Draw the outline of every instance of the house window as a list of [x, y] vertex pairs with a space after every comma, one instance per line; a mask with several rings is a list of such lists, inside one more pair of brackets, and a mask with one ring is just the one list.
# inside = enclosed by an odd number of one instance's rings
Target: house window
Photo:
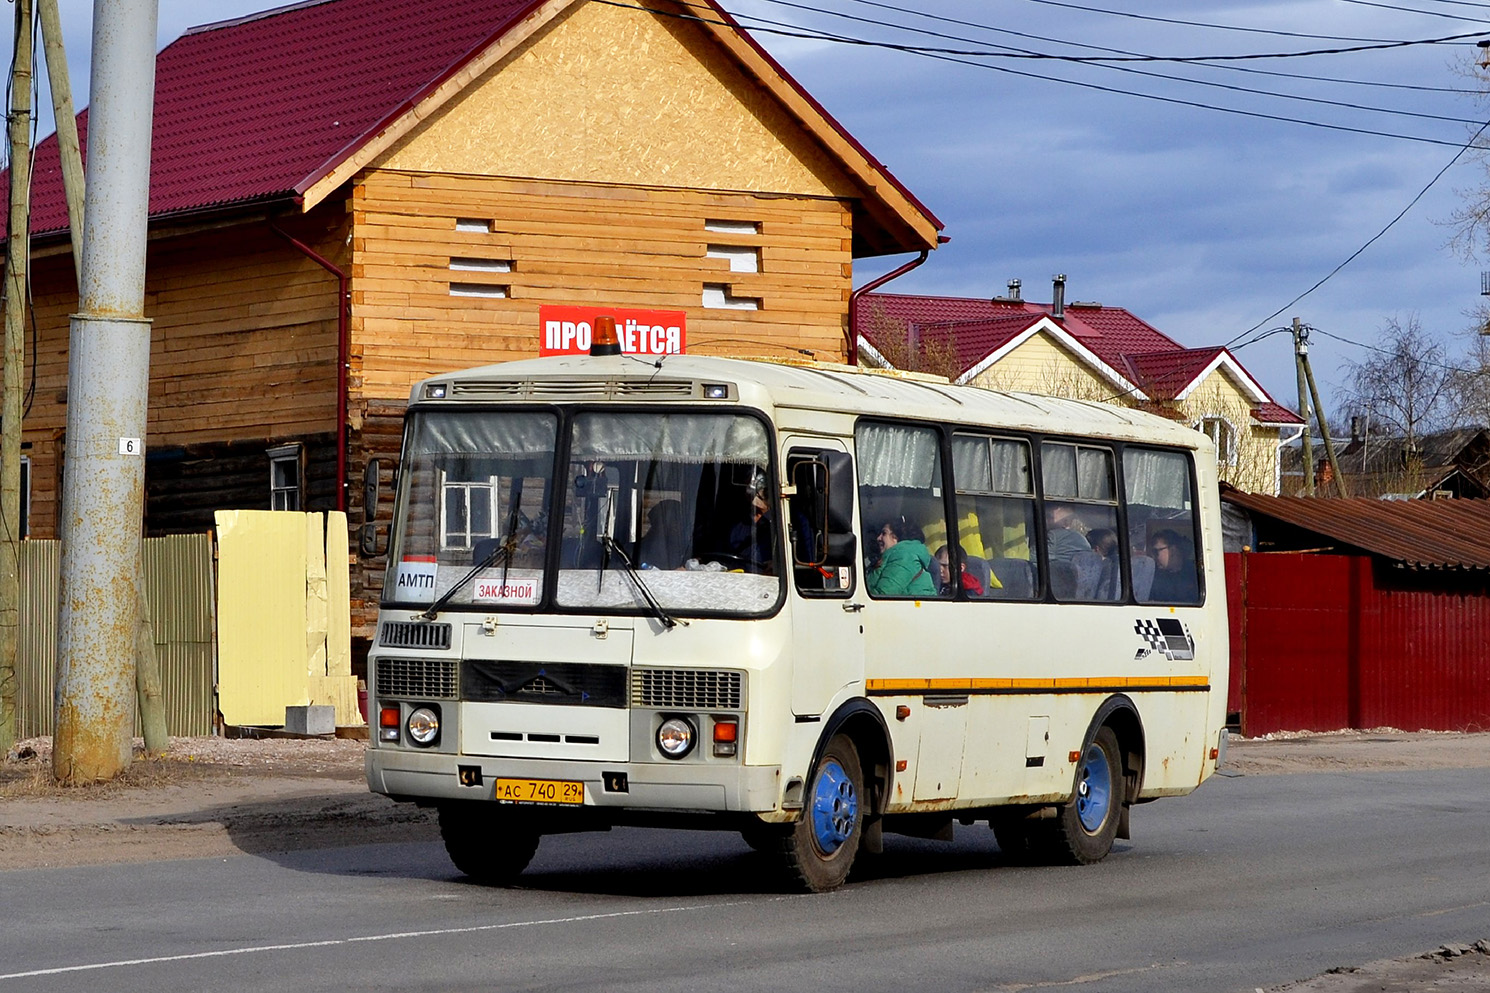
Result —
[[1236, 429], [1232, 423], [1224, 417], [1213, 415], [1202, 418], [1196, 428], [1213, 441], [1216, 447], [1218, 465], [1227, 466], [1236, 466], [1238, 456], [1238, 437]]
[[301, 509], [301, 480], [302, 446], [297, 443], [269, 449], [267, 453], [270, 465], [270, 510], [296, 511]]

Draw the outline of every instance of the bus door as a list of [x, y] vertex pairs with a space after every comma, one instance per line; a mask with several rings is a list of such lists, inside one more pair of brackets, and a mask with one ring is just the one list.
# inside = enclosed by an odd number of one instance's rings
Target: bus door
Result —
[[786, 550], [792, 564], [793, 683], [792, 706], [795, 716], [821, 716], [841, 688], [862, 680], [864, 669], [861, 578], [856, 570], [857, 542], [852, 527], [854, 480], [852, 460], [844, 445], [838, 440], [795, 436], [786, 439], [785, 480], [797, 490], [788, 500], [788, 538]]

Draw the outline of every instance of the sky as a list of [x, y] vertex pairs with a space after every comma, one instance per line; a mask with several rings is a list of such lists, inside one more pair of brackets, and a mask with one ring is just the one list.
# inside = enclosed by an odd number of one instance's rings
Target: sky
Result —
[[[722, 0], [778, 62], [941, 220], [951, 241], [885, 290], [988, 298], [1018, 277], [1026, 299], [1049, 301], [1052, 274], [1067, 275], [1067, 299], [1124, 307], [1189, 348], [1235, 342], [1236, 356], [1278, 401], [1296, 406], [1291, 340], [1286, 333], [1250, 340], [1297, 317], [1312, 328], [1311, 357], [1328, 410], [1351, 362], [1369, 359], [1387, 321], [1415, 319], [1456, 357], [1468, 347], [1488, 256], [1469, 258], [1455, 246], [1453, 217], [1470, 191], [1490, 184], [1484, 161], [1464, 149], [1490, 114], [1471, 74], [1477, 36], [1490, 39], [1490, 0], [1250, 0]], [[189, 27], [280, 6], [260, 0], [160, 0], [158, 36], [162, 48]], [[72, 84], [78, 106], [86, 104], [92, 3], [59, 0]], [[861, 285], [912, 257], [858, 260], [854, 278]], [[54, 130], [41, 67], [40, 134]], [[1291, 303], [1375, 238], [1374, 242], [1313, 292]], [[1068, 61], [1121, 54], [1123, 62]], [[1458, 41], [1385, 46], [1463, 35]], [[1013, 57], [1031, 52], [1067, 59]]]

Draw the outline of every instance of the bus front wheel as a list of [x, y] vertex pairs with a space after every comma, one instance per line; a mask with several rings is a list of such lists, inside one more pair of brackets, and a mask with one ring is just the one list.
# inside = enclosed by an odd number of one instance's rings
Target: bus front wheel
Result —
[[810, 892], [825, 892], [838, 888], [846, 881], [861, 842], [863, 825], [865, 794], [863, 776], [857, 749], [848, 737], [839, 735], [830, 739], [819, 758], [807, 790], [804, 814], [783, 841], [783, 852], [787, 866], [802, 887]]
[[1056, 860], [1070, 864], [1090, 864], [1101, 860], [1110, 852], [1117, 832], [1124, 799], [1121, 758], [1116, 736], [1110, 727], [1101, 726], [1085, 746], [1078, 761], [1072, 800], [1060, 806], [1053, 822], [1052, 855]]
[[510, 818], [503, 817], [487, 803], [454, 803], [441, 805], [439, 809], [439, 826], [446, 850], [455, 867], [473, 880], [484, 885], [504, 885], [513, 881], [527, 866], [535, 854], [540, 837], [537, 831]]

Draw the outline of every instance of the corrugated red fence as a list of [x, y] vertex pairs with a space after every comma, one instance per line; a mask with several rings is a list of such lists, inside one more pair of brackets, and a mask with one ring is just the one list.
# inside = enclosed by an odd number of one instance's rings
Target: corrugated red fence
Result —
[[1232, 638], [1229, 710], [1239, 715], [1243, 735], [1254, 736], [1281, 730], [1327, 730], [1391, 726], [1399, 729], [1490, 730], [1490, 585], [1476, 573], [1404, 571], [1370, 556], [1246, 552], [1226, 554], [1227, 589]]

